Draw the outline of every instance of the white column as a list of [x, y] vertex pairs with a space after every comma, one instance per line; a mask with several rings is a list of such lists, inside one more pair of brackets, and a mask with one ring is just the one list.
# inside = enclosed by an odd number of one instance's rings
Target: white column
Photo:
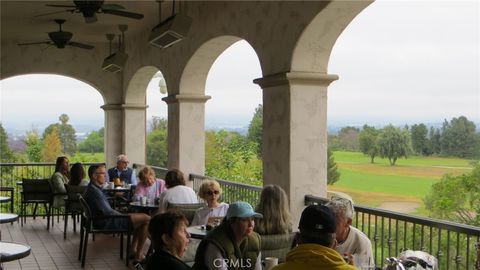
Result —
[[187, 179], [190, 173], [199, 174], [203, 175], [205, 171], [205, 132], [204, 128], [205, 124], [205, 103], [211, 96], [188, 94], [171, 95], [163, 99], [168, 105], [168, 169], [176, 168], [181, 170]]
[[105, 161], [108, 168], [112, 167], [116, 165], [116, 156], [122, 153], [123, 129], [123, 121], [122, 106], [119, 104], [106, 104], [100, 107], [105, 111], [104, 136], [104, 145]]
[[[142, 164], [146, 164], [146, 110], [147, 106], [144, 104], [122, 104], [123, 114], [123, 132], [124, 134], [122, 143], [123, 147], [123, 153], [127, 155], [130, 161], [135, 163]], [[154, 164], [148, 164], [151, 165], [156, 165]]]
[[327, 175], [327, 88], [330, 83], [339, 78], [335, 75], [305, 72], [290, 72], [263, 77], [254, 81], [263, 88], [263, 158], [264, 184], [277, 184], [286, 190], [290, 200], [290, 207], [294, 224], [298, 224], [299, 219], [304, 206], [304, 195], [309, 194], [326, 197]]

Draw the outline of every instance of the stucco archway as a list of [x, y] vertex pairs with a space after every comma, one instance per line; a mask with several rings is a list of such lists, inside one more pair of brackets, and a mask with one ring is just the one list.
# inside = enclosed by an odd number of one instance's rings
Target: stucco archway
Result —
[[205, 168], [205, 103], [210, 97], [205, 95], [205, 88], [207, 77], [211, 67], [220, 54], [237, 41], [242, 40], [242, 38], [234, 36], [220, 36], [211, 39], [202, 44], [194, 53], [187, 63], [181, 77], [179, 84], [178, 94], [170, 94], [165, 100], [168, 105], [168, 113], [169, 117], [168, 126], [168, 145], [169, 149], [168, 166], [171, 168], [182, 168], [186, 176], [191, 173], [204, 174]]

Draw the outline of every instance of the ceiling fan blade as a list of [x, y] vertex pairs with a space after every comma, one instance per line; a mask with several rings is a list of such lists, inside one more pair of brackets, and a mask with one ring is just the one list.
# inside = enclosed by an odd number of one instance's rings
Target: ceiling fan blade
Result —
[[76, 6], [74, 5], [63, 5], [51, 4], [47, 4], [45, 5], [51, 7], [55, 7], [70, 8], [76, 8]]
[[116, 4], [103, 4], [101, 7], [102, 10], [111, 10], [126, 9], [123, 6]]
[[93, 23], [98, 21], [97, 16], [94, 14], [93, 16], [87, 17], [84, 16], [84, 19], [86, 23]]
[[75, 42], [69, 42], [68, 45], [84, 49], [86, 49], [90, 50], [94, 48], [94, 46], [86, 44]]
[[35, 17], [39, 17], [51, 15], [60, 13], [69, 12], [73, 13], [75, 11], [73, 10], [63, 10], [59, 11], [52, 12], [41, 14], [34, 16]]
[[144, 15], [142, 14], [130, 12], [118, 10], [106, 9], [108, 10], [103, 10], [102, 9], [103, 13], [108, 14], [120, 16], [126, 17], [134, 19], [140, 19], [144, 18]]
[[29, 45], [45, 44], [49, 44], [52, 42], [48, 41], [44, 41], [40, 42], [36, 42], [24, 43], [16, 44], [20, 46]]

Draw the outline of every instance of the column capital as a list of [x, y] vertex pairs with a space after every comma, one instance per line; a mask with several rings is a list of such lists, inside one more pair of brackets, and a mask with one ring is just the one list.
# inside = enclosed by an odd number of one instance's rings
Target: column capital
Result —
[[312, 85], [327, 86], [332, 82], [338, 79], [338, 75], [314, 72], [310, 72], [292, 71], [293, 72], [278, 73], [270, 75], [260, 78], [255, 79], [252, 81], [260, 86], [260, 87], [265, 88], [283, 85], [291, 83], [296, 84]]
[[111, 110], [144, 110], [149, 107], [147, 106], [149, 105], [132, 103], [128, 103], [126, 104], [106, 104], [100, 107], [101, 108], [106, 111]]
[[168, 104], [177, 103], [189, 102], [190, 103], [204, 103], [209, 100], [212, 96], [193, 94], [173, 94], [161, 99], [164, 101]]

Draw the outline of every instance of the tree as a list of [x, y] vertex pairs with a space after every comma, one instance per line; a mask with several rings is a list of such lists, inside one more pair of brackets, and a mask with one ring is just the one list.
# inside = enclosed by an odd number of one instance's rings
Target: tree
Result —
[[75, 133], [76, 133], [75, 129], [68, 123], [69, 119], [68, 115], [63, 114], [59, 116], [60, 123], [52, 124], [48, 126], [45, 130], [43, 134], [43, 138], [45, 141], [46, 136], [50, 133], [54, 127], [57, 129], [57, 133], [59, 138], [61, 142], [61, 147], [62, 145], [61, 152], [70, 155], [74, 155], [76, 151], [76, 137]]
[[151, 132], [155, 130], [163, 130], [161, 129], [167, 130], [168, 128], [168, 120], [162, 117], [153, 116], [149, 122], [149, 131], [147, 132]]
[[355, 127], [347, 126], [348, 127], [344, 127], [339, 131], [338, 138], [340, 146], [341, 149], [349, 151], [357, 151], [360, 149], [359, 142], [359, 134], [360, 130], [359, 129]]
[[167, 144], [168, 144], [167, 139], [167, 129], [155, 129], [147, 135], [147, 163], [155, 166], [166, 167], [167, 163], [168, 156], [167, 155], [168, 151]]
[[149, 129], [150, 131], [147, 135], [147, 163], [157, 166], [163, 167], [167, 167], [168, 151], [167, 130], [168, 124], [167, 119], [159, 117], [153, 117], [149, 122]]
[[262, 157], [263, 135], [263, 105], [259, 104], [257, 108], [256, 107], [255, 112], [249, 125], [247, 137], [248, 140], [252, 142], [256, 143], [256, 151], [257, 155], [261, 158]]
[[425, 206], [429, 210], [432, 217], [458, 222], [474, 226], [480, 226], [480, 187], [479, 183], [480, 175], [480, 165], [477, 163], [474, 168], [470, 173], [464, 174], [458, 176], [444, 175], [440, 181], [433, 185], [429, 193], [424, 199]]
[[328, 160], [327, 161], [327, 183], [328, 185], [332, 185], [339, 180], [340, 176], [340, 174], [338, 171], [337, 165], [334, 159], [333, 153], [329, 148], [327, 151]]
[[416, 124], [411, 127], [411, 139], [413, 151], [417, 154], [422, 155], [430, 155], [431, 153], [430, 145], [427, 135], [428, 137], [428, 130], [426, 126], [422, 123], [420, 124]]
[[374, 159], [378, 154], [378, 148], [377, 143], [379, 132], [379, 131], [374, 128], [367, 125], [364, 125], [362, 129], [359, 134], [359, 142], [360, 150], [361, 150], [363, 154], [370, 156], [371, 162], [372, 163], [374, 163]]
[[25, 143], [27, 147], [26, 150], [28, 161], [33, 162], [41, 162], [42, 160], [42, 152], [43, 146], [42, 142], [39, 137], [38, 132], [36, 129], [32, 129], [32, 130], [27, 132], [26, 135]]
[[441, 152], [441, 137], [440, 130], [435, 128], [431, 127], [429, 133], [429, 142], [432, 154], [440, 154]]
[[47, 134], [44, 140], [43, 156], [43, 160], [47, 162], [51, 162], [56, 160], [56, 159], [62, 152], [62, 145], [60, 140], [58, 136], [56, 127], [53, 127], [50, 133]]
[[391, 166], [394, 166], [398, 158], [404, 157], [406, 158], [408, 153], [410, 150], [410, 143], [408, 131], [403, 131], [398, 128], [396, 128], [392, 125], [389, 125], [383, 129], [378, 138], [378, 147], [379, 153], [382, 158], [388, 158]]
[[441, 145], [442, 149], [441, 151], [443, 155], [454, 156], [464, 158], [473, 157], [477, 150], [478, 146], [477, 138], [475, 133], [476, 127], [474, 123], [469, 121], [466, 117], [462, 116], [458, 118], [453, 118], [450, 122], [444, 121], [442, 129]]
[[0, 124], [0, 162], [4, 163], [15, 162], [15, 156], [13, 152], [11, 150], [8, 144], [8, 136], [1, 123]]
[[250, 141], [238, 133], [221, 130], [217, 132], [212, 129], [206, 132], [206, 138], [205, 142], [206, 150], [205, 160], [206, 168], [206, 175], [213, 176], [220, 178], [248, 184], [260, 186], [262, 177], [262, 162], [257, 156], [255, 143]]
[[104, 152], [104, 128], [99, 129], [101, 130], [91, 132], [86, 139], [78, 144], [78, 149], [80, 152], [93, 153], [97, 153]]

